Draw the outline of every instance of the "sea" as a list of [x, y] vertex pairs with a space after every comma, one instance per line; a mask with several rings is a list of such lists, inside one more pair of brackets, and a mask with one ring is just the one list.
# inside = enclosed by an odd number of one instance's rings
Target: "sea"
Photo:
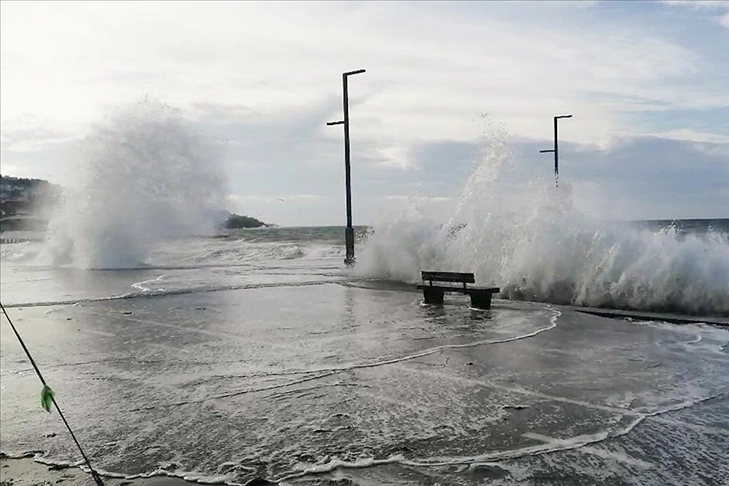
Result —
[[[240, 484], [264, 480], [277, 484], [435, 485], [440, 484], [620, 484], [721, 485], [729, 479], [729, 328], [699, 323], [678, 325], [652, 320], [608, 319], [579, 313], [580, 302], [551, 301], [551, 292], [497, 296], [490, 311], [471, 309], [467, 297], [449, 294], [443, 307], [425, 306], [411, 279], [390, 276], [404, 256], [385, 262], [378, 276], [371, 258], [378, 251], [377, 228], [357, 228], [358, 264], [345, 267], [342, 227], [243, 229], [220, 235], [165, 239], [154, 246], [145, 264], [121, 269], [90, 269], [42, 264], [43, 243], [2, 244], [2, 302], [34, 356], [95, 467], [112, 477], [176, 476], [205, 483]], [[30, 455], [47, 464], [78, 464], [80, 457], [57, 414], [45, 412], [39, 404], [40, 383], [4, 318], [0, 351], [2, 452], [12, 457]], [[725, 221], [703, 222], [695, 235], [680, 223], [645, 229], [642, 224], [626, 224], [629, 230], [673, 238], [676, 245], [712, 241], [713, 227]], [[727, 293], [705, 296], [706, 304], [681, 308], [681, 293], [666, 292], [678, 299], [666, 308], [726, 316]], [[499, 276], [487, 282], [508, 289], [511, 283]], [[484, 281], [482, 268], [473, 266], [479, 284]], [[466, 270], [454, 262], [450, 270]], [[446, 269], [434, 263], [426, 269]]]
[[[598, 485], [719, 486], [729, 483], [729, 326], [729, 241], [729, 219], [621, 222], [585, 213], [567, 181], [532, 180], [498, 194], [507, 162], [499, 145], [476, 164], [451, 213], [437, 218], [420, 197], [395, 205], [374, 224], [356, 229], [356, 265], [344, 266], [343, 227], [276, 227], [222, 232], [186, 224], [205, 220], [205, 201], [218, 208], [208, 158], [187, 150], [191, 139], [180, 122], [155, 106], [147, 112], [138, 108], [113, 120], [90, 140], [87, 175], [54, 216], [44, 241], [1, 244], [0, 291], [4, 305], [94, 467], [105, 477], [128, 478], [170, 476], [204, 484], [357, 485]], [[83, 468], [81, 456], [55, 410], [48, 414], [40, 405], [40, 382], [4, 315], [0, 324], [0, 448], [6, 457], [32, 457], [43, 464]], [[443, 306], [425, 305], [416, 285], [423, 270], [473, 272], [478, 285], [500, 287], [490, 310], [472, 309], [467, 296], [449, 293]], [[624, 311], [617, 319], [582, 312], [595, 308]]]

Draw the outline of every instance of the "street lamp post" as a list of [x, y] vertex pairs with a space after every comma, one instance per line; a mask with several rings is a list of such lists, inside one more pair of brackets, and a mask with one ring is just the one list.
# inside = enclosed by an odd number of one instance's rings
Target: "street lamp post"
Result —
[[364, 69], [359, 70], [342, 73], [343, 91], [343, 120], [327, 123], [328, 126], [344, 124], [344, 145], [345, 167], [346, 210], [347, 224], [345, 231], [345, 236], [346, 256], [344, 262], [347, 265], [351, 266], [355, 264], [354, 243], [354, 231], [352, 225], [351, 192], [350, 144], [349, 129], [348, 83], [348, 76], [365, 73]]
[[553, 123], [554, 121], [554, 148], [546, 150], [540, 150], [539, 153], [554, 153], [554, 160], [555, 182], [558, 187], [559, 165], [558, 132], [558, 120], [564, 118], [571, 118], [573, 115], [561, 115], [559, 116], [554, 116]]

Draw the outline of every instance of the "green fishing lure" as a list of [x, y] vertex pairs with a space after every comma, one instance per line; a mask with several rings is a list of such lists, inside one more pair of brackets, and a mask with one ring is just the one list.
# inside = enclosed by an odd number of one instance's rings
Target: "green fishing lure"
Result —
[[52, 404], [53, 403], [54, 393], [50, 387], [45, 384], [41, 392], [41, 405], [46, 411], [50, 413]]

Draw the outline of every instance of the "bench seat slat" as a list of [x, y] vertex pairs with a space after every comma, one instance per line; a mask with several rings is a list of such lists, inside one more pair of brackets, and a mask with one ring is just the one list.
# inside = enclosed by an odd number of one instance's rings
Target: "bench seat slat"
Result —
[[428, 271], [421, 271], [422, 280], [445, 282], [471, 283], [475, 283], [475, 277], [473, 273], [442, 272]]
[[471, 287], [465, 288], [457, 286], [449, 285], [437, 285], [421, 284], [417, 284], [416, 288], [421, 290], [427, 288], [437, 289], [441, 289], [447, 292], [457, 292], [465, 294], [468, 294], [472, 292], [481, 292], [488, 291], [492, 293], [496, 293], [500, 292], [500, 287]]

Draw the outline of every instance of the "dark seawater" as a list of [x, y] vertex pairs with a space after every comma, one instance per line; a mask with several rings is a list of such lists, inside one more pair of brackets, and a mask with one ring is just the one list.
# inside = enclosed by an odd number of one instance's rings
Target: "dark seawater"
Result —
[[667, 230], [676, 230], [680, 235], [693, 234], [701, 235], [709, 233], [717, 233], [729, 236], [729, 218], [720, 218], [718, 219], [687, 219], [665, 220], [647, 220], [633, 222], [637, 227], [649, 229], [654, 231]]
[[[322, 242], [344, 245], [344, 226], [319, 226], [317, 227], [277, 227], [233, 230], [229, 232], [230, 237], [236, 237], [249, 241], [299, 241]], [[715, 233], [729, 236], [729, 218], [721, 218], [717, 219], [690, 219], [630, 221], [626, 223], [632, 227], [647, 229], [655, 232], [673, 230], [682, 235], [690, 234], [699, 235], [704, 235], [708, 233]], [[365, 241], [369, 233], [373, 230], [372, 226], [354, 226], [356, 241]]]
[[[345, 226], [318, 226], [316, 227], [274, 227], [247, 229], [230, 230], [227, 237], [232, 238], [239, 238], [246, 241], [255, 242], [301, 242], [309, 244], [318, 244], [344, 245], [344, 238]], [[372, 228], [368, 226], [354, 226], [355, 237], [355, 241], [360, 242], [365, 240], [368, 233]]]

